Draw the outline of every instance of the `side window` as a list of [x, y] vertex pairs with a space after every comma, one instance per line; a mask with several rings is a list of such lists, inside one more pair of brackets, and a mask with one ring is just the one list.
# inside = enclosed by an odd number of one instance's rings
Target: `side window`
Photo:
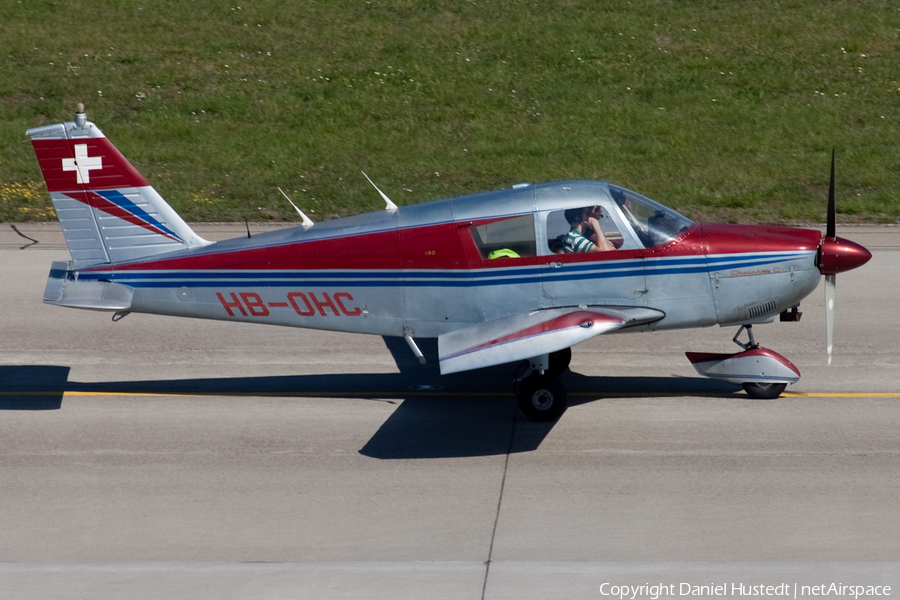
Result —
[[[572, 227], [566, 218], [566, 210], [560, 210], [549, 213], [547, 223], [547, 244], [552, 253], [563, 254], [569, 252], [564, 245], [564, 241]], [[620, 249], [623, 245], [624, 240], [616, 222], [611, 217], [606, 207], [601, 207], [602, 215], [598, 220], [604, 236], [616, 249]], [[592, 207], [579, 207], [583, 209], [589, 209]]]
[[483, 259], [512, 258], [536, 255], [536, 242], [533, 215], [523, 215], [476, 226], [468, 228]]

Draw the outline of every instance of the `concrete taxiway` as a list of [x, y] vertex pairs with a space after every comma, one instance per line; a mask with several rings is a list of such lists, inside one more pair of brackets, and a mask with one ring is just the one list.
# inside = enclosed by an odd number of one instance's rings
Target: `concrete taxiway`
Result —
[[[432, 366], [417, 367], [405, 347], [375, 337], [138, 315], [113, 323], [108, 314], [43, 306], [41, 296], [51, 261], [68, 259], [57, 225], [0, 224], [0, 505], [0, 591], [14, 598], [603, 598], [614, 586], [672, 584], [675, 597], [689, 585], [795, 585], [830, 584], [900, 587], [900, 323], [900, 228], [841, 226], [839, 234], [869, 247], [875, 256], [864, 268], [838, 276], [835, 363], [826, 367], [822, 287], [802, 303], [803, 320], [755, 327], [757, 340], [787, 357], [801, 369], [802, 379], [776, 401], [751, 401], [736, 387], [699, 378], [684, 356], [685, 351], [731, 352], [733, 328], [599, 337], [575, 348], [572, 371], [564, 376], [571, 393], [569, 411], [554, 425], [524, 422], [510, 392], [506, 367], [441, 379]], [[211, 240], [243, 235], [243, 225], [203, 225], [197, 231]]]

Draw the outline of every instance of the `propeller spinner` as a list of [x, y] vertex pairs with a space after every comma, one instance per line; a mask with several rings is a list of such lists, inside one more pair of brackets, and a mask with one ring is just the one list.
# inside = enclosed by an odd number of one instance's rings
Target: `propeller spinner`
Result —
[[861, 266], [870, 260], [872, 255], [866, 248], [854, 242], [836, 236], [835, 182], [835, 154], [833, 148], [831, 166], [826, 231], [818, 250], [818, 268], [825, 277], [826, 325], [826, 337], [828, 364], [831, 365], [832, 357], [834, 322], [834, 307], [837, 273], [847, 271]]

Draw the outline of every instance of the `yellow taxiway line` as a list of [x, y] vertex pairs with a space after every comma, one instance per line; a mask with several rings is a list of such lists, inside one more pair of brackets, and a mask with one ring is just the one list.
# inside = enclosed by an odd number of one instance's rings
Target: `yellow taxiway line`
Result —
[[845, 392], [841, 393], [823, 392], [782, 392], [781, 397], [826, 397], [849, 398], [887, 397], [900, 397], [900, 392], [886, 392], [882, 393], [876, 392]]

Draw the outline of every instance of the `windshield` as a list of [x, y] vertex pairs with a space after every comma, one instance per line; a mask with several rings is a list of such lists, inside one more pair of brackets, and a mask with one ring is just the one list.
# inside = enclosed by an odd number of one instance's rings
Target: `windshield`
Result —
[[667, 243], [675, 239], [692, 225], [692, 221], [672, 210], [633, 191], [614, 185], [609, 185], [610, 192], [616, 204], [620, 209], [625, 220], [629, 223], [644, 246], [649, 248]]

